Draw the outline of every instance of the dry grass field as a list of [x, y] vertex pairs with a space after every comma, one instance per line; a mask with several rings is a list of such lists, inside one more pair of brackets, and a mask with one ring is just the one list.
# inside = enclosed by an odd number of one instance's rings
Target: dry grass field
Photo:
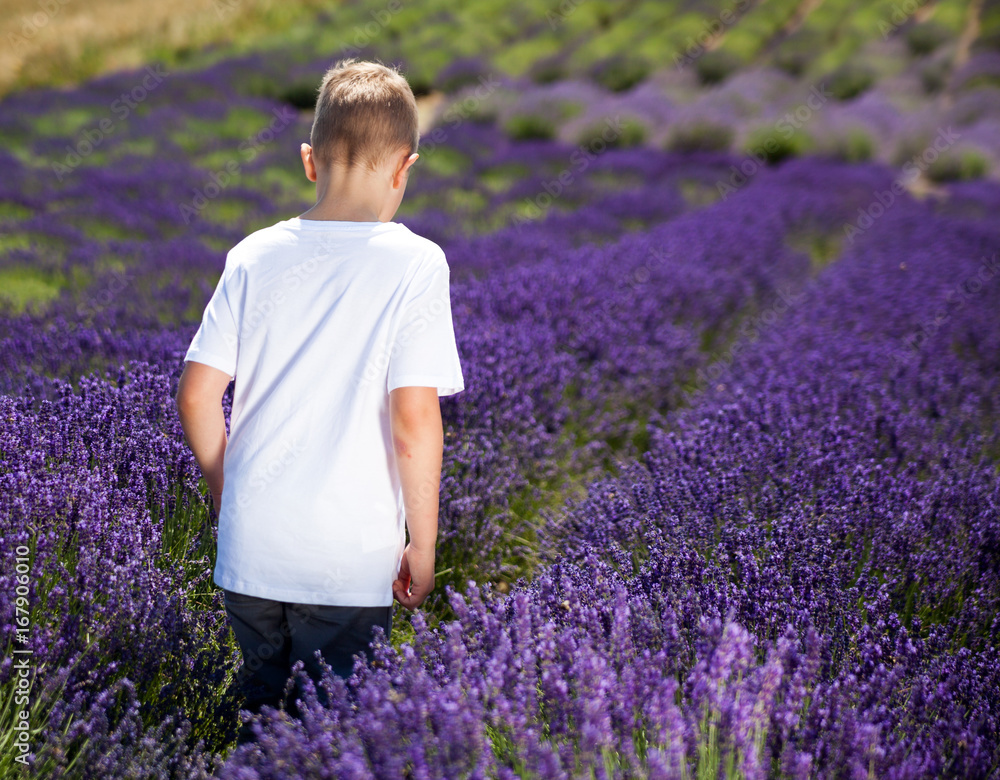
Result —
[[67, 85], [104, 72], [139, 66], [157, 57], [174, 59], [213, 43], [246, 42], [274, 33], [306, 17], [322, 7], [330, 7], [332, 0], [172, 0], [168, 3], [153, 3], [143, 0], [4, 0], [0, 31], [0, 96], [18, 87], [42, 85]]

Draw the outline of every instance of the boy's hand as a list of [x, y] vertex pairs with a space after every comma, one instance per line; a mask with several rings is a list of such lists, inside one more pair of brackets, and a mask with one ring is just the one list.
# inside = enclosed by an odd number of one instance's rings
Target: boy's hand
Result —
[[401, 605], [411, 610], [415, 609], [421, 605], [434, 587], [435, 574], [434, 569], [434, 554], [433, 550], [428, 553], [417, 550], [408, 544], [402, 555], [399, 573], [392, 586], [394, 596]]
[[399, 575], [393, 584], [394, 596], [402, 606], [412, 610], [421, 605], [434, 586], [434, 563], [437, 534], [439, 493], [443, 446], [443, 434], [440, 406], [436, 387], [404, 386], [390, 391], [390, 423], [405, 508], [405, 519], [409, 540], [401, 558]]

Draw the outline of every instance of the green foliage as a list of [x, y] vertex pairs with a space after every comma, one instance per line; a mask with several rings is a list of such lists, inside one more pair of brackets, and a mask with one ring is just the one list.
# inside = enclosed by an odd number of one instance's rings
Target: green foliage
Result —
[[824, 151], [830, 156], [848, 162], [854, 163], [869, 160], [875, 155], [875, 143], [868, 131], [860, 127], [851, 127], [845, 132], [837, 136], [833, 139], [829, 148]]
[[988, 49], [1000, 50], [1000, 6], [994, 5], [983, 8], [980, 20], [980, 33], [977, 41], [977, 45]]
[[431, 93], [434, 87], [433, 78], [428, 72], [414, 69], [406, 73], [406, 78], [415, 97], [421, 97]]
[[[547, 58], [557, 58], [561, 56], [561, 48], [559, 42], [552, 38], [547, 37], [527, 38], [513, 42], [495, 54], [494, 60], [497, 70], [515, 76], [527, 74], [534, 64]], [[565, 77], [565, 72], [557, 78]]]
[[583, 112], [585, 107], [583, 104], [569, 100], [559, 100], [551, 105], [560, 121], [569, 119], [579, 115]]
[[550, 119], [534, 114], [521, 114], [510, 117], [503, 129], [512, 140], [553, 140], [556, 136], [556, 126]]
[[818, 31], [806, 28], [802, 28], [781, 41], [772, 56], [773, 65], [794, 77], [800, 77], [812, 61], [817, 51], [826, 44], [825, 36]]
[[14, 266], [0, 270], [0, 309], [8, 313], [19, 314], [28, 309], [42, 308], [58, 296], [65, 285], [65, 280], [61, 274], [54, 274], [40, 269], [24, 266]]
[[685, 178], [679, 180], [677, 184], [679, 190], [686, 203], [693, 208], [702, 208], [717, 202], [722, 195], [717, 187], [695, 179]]
[[1000, 75], [989, 73], [981, 73], [963, 81], [959, 88], [963, 91], [971, 91], [976, 89], [985, 87], [995, 89], [1000, 88]]
[[33, 119], [32, 124], [35, 133], [45, 136], [72, 136], [86, 128], [94, 125], [111, 114], [102, 115], [86, 108], [68, 108], [60, 111], [52, 111], [42, 116]]
[[681, 153], [702, 152], [720, 152], [729, 150], [734, 139], [734, 131], [730, 126], [710, 120], [701, 120], [693, 122], [678, 124], [673, 127], [666, 142], [666, 149]]
[[[15, 219], [26, 219], [32, 215], [32, 210], [24, 206], [10, 201], [0, 202], [0, 220]], [[11, 236], [6, 233], [0, 241], [4, 241]], [[0, 245], [1, 250], [3, 245]]]
[[470, 86], [474, 86], [480, 83], [480, 79], [488, 76], [488, 71], [485, 67], [479, 66], [475, 66], [470, 63], [469, 67], [458, 72], [454, 72], [450, 74], [443, 75], [439, 73], [435, 80], [436, 89], [449, 94], [456, 92], [465, 87]]
[[456, 149], [446, 146], [437, 146], [422, 154], [417, 163], [414, 172], [419, 175], [426, 171], [434, 175], [446, 177], [459, 175], [470, 164], [467, 156]]
[[566, 62], [562, 56], [555, 56], [545, 57], [534, 62], [528, 71], [528, 75], [536, 84], [549, 84], [566, 78], [568, 74]]
[[501, 192], [505, 191], [518, 181], [529, 175], [530, 171], [528, 167], [517, 163], [510, 163], [492, 167], [481, 172], [479, 179], [479, 183], [488, 190], [492, 192]]
[[951, 30], [933, 21], [929, 21], [924, 23], [915, 25], [909, 28], [904, 36], [908, 49], [915, 56], [923, 56], [932, 52], [952, 37]]
[[317, 100], [319, 83], [311, 79], [292, 82], [278, 92], [278, 99], [300, 110], [310, 110], [314, 108]]
[[[53, 707], [65, 694], [65, 684], [69, 675], [64, 670], [60, 675], [51, 677], [40, 683], [37, 678], [32, 680], [27, 710], [20, 710], [21, 703], [13, 685], [0, 706], [0, 778], [26, 777], [23, 765], [15, 759], [22, 754], [17, 745], [20, 737], [37, 750], [42, 747], [34, 765], [35, 777], [45, 777], [53, 768], [53, 760], [44, 756], [44, 745], [39, 745], [41, 733]], [[98, 643], [90, 642], [78, 655], [71, 668], [79, 664]], [[44, 616], [36, 609], [31, 609], [31, 619], [33, 626], [36, 620], [44, 621]], [[18, 660], [19, 656], [14, 654], [14, 647], [12, 643], [6, 650], [5, 657]], [[66, 769], [71, 769], [75, 763], [75, 759], [68, 761]], [[71, 724], [66, 723], [62, 734], [66, 734]], [[21, 719], [20, 712], [26, 712], [27, 718]], [[32, 674], [37, 675], [36, 670], [32, 669]]]
[[947, 83], [949, 77], [950, 69], [948, 62], [942, 60], [926, 65], [920, 69], [920, 79], [922, 88], [925, 94], [933, 95], [940, 92]]
[[842, 251], [843, 235], [838, 232], [832, 232], [810, 225], [801, 225], [790, 230], [785, 237], [786, 244], [792, 249], [805, 253], [810, 258], [810, 269], [813, 274], [820, 271], [840, 256]]
[[651, 69], [650, 63], [644, 59], [629, 55], [614, 55], [595, 64], [590, 70], [589, 76], [600, 85], [614, 92], [625, 92], [644, 80], [648, 75]]
[[806, 152], [811, 146], [810, 139], [803, 131], [789, 128], [785, 130], [780, 130], [773, 126], [764, 126], [751, 132], [744, 146], [744, 152], [755, 157], [762, 157], [767, 164], [773, 165], [791, 156], [798, 156]]
[[854, 98], [868, 90], [875, 83], [875, 72], [868, 66], [849, 61], [829, 74], [828, 88], [838, 100], [846, 101]]
[[284, 102], [300, 110], [310, 110], [315, 107], [320, 81], [320, 76], [309, 79], [299, 79], [288, 81], [283, 81], [276, 75], [255, 73], [248, 76], [243, 87], [247, 94]]
[[[939, 0], [934, 4], [933, 13], [934, 21], [951, 31], [956, 38], [961, 32], [967, 23], [970, 3], [966, 0]], [[986, 2], [981, 13], [988, 14], [993, 4]]]
[[708, 86], [719, 84], [735, 72], [742, 64], [742, 60], [732, 52], [721, 49], [706, 52], [695, 60], [695, 71], [701, 84]]
[[620, 121], [618, 132], [608, 133], [609, 126], [603, 122], [590, 125], [580, 132], [576, 140], [578, 144], [594, 152], [602, 151], [606, 148], [625, 148], [638, 146], [644, 143], [648, 134], [646, 126], [642, 121], [634, 118], [626, 118]]
[[800, 77], [805, 70], [811, 58], [808, 52], [796, 49], [788, 48], [790, 49], [779, 49], [773, 56], [773, 64], [779, 69], [791, 76], [796, 78]]
[[978, 150], [969, 148], [959, 150], [951, 149], [944, 152], [929, 166], [926, 172], [927, 177], [935, 182], [959, 181], [980, 178], [984, 177], [989, 171], [990, 165], [989, 159]]

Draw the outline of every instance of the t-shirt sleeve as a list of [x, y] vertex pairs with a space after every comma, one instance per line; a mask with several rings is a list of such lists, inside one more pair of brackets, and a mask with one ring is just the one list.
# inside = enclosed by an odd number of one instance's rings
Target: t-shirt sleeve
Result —
[[411, 294], [407, 295], [390, 356], [387, 374], [387, 388], [389, 392], [399, 387], [409, 386], [436, 387], [439, 396], [452, 395], [465, 389], [453, 324], [450, 302], [450, 269], [443, 254], [425, 272], [418, 274], [410, 284]]
[[214, 292], [205, 309], [201, 323], [183, 359], [208, 365], [223, 371], [231, 377], [235, 378], [238, 348], [238, 325], [231, 302], [231, 292], [232, 276], [227, 270], [221, 276]]

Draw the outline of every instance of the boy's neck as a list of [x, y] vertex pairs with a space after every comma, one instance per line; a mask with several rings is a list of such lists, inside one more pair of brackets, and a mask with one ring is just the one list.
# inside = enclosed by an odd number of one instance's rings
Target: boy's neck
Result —
[[300, 219], [364, 222], [390, 221], [393, 215], [389, 214], [392, 189], [389, 180], [389, 176], [382, 171], [373, 174], [356, 168], [346, 171], [341, 166], [332, 166], [324, 170], [317, 170], [315, 205], [300, 215]]
[[305, 220], [330, 221], [366, 222], [375, 222], [380, 221], [377, 214], [371, 209], [361, 209], [346, 203], [337, 203], [331, 204], [319, 202], [298, 217]]

